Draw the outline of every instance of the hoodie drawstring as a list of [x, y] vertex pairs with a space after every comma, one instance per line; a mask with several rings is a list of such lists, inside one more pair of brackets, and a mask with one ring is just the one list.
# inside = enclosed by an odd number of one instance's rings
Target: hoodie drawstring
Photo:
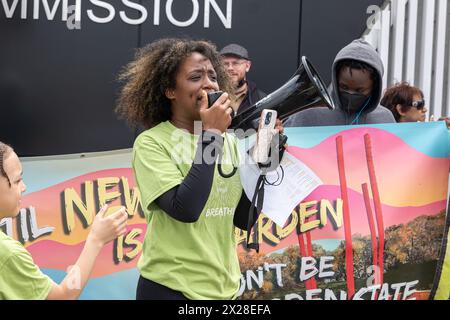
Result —
[[370, 103], [372, 97], [370, 97], [367, 101], [363, 108], [359, 111], [357, 115], [350, 125], [359, 124], [359, 119], [362, 113], [366, 108], [369, 104], [369, 101]]

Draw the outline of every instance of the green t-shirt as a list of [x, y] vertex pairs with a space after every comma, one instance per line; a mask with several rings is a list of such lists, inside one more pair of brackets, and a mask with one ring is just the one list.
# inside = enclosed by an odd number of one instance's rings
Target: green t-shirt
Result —
[[[237, 255], [233, 219], [234, 213], [242, 193], [242, 188], [238, 174], [228, 179], [222, 178], [217, 171], [217, 164], [210, 195], [198, 221], [194, 223], [183, 223], [172, 218], [155, 204], [154, 200], [171, 189], [181, 184], [191, 168], [195, 154], [199, 137], [177, 128], [168, 121], [162, 123], [151, 129], [144, 132], [136, 139], [133, 150], [133, 167], [136, 180], [142, 196], [142, 202], [148, 226], [143, 246], [143, 252], [137, 266], [143, 277], [182, 293], [189, 299], [233, 299], [239, 289], [240, 277], [240, 269]], [[221, 166], [226, 174], [232, 171], [231, 156], [238, 157], [236, 140], [228, 134], [224, 134], [224, 161], [228, 163]]]
[[9, 237], [0, 230], [0, 300], [45, 300], [50, 292], [52, 287], [52, 281], [45, 275], [41, 271], [34, 263], [30, 253], [24, 248], [22, 244]]

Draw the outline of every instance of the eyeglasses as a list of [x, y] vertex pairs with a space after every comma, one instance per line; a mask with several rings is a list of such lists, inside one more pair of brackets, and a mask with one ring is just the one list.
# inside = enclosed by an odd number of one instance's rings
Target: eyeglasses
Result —
[[235, 68], [245, 63], [245, 60], [236, 60], [238, 61], [225, 62], [224, 60], [223, 64], [226, 68], [230, 67]]
[[420, 101], [415, 101], [412, 103], [412, 107], [416, 108], [418, 110], [422, 110], [425, 106], [425, 100], [418, 100]]

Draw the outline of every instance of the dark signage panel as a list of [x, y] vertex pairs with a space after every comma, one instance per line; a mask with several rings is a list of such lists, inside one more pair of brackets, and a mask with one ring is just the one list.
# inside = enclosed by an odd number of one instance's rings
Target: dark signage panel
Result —
[[382, 1], [350, 0], [339, 1], [327, 0], [145, 0], [138, 1], [58, 0], [28, 1], [24, 0], [9, 0], [0, 2], [0, 140], [12, 144], [21, 156], [64, 154], [111, 150], [131, 147], [136, 133], [120, 121], [113, 112], [120, 86], [116, 79], [121, 68], [133, 57], [135, 49], [162, 37], [184, 37], [207, 39], [217, 44], [219, 49], [229, 43], [239, 43], [248, 49], [253, 62], [249, 77], [263, 90], [269, 93], [284, 84], [295, 71], [301, 54], [307, 55], [325, 80], [329, 81], [332, 59], [342, 46], [361, 35], [365, 27], [368, 6]]

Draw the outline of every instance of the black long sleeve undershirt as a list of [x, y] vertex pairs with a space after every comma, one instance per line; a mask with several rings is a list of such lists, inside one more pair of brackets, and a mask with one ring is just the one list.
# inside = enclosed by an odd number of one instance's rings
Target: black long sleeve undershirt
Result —
[[[186, 223], [193, 223], [198, 220], [210, 195], [214, 177], [215, 165], [219, 152], [222, 152], [224, 140], [222, 136], [208, 131], [204, 131], [199, 139], [194, 161], [189, 172], [181, 184], [169, 190], [156, 199], [155, 203], [170, 216], [178, 221]], [[249, 211], [251, 204], [243, 191], [243, 193], [236, 209], [233, 221], [235, 226], [246, 231]]]

